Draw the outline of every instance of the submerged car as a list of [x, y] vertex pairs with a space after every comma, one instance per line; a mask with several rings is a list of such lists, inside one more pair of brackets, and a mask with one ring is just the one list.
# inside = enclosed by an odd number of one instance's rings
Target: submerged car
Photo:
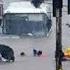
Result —
[[3, 34], [7, 35], [11, 35], [26, 36], [40, 36], [38, 37], [43, 36], [47, 36], [51, 29], [52, 24], [51, 21], [51, 14], [49, 13], [50, 9], [49, 11], [50, 6], [48, 5], [42, 4], [40, 8], [36, 8], [32, 5], [30, 1], [25, 1], [23, 2], [15, 2], [10, 4], [6, 10], [4, 10], [3, 25], [3, 31], [2, 29], [3, 33]]

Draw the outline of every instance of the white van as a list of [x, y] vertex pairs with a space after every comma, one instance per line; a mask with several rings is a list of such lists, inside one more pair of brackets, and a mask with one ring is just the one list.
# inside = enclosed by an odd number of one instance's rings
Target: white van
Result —
[[35, 8], [33, 4], [29, 1], [25, 1], [23, 2], [15, 2], [10, 4], [6, 10], [4, 10], [3, 25], [3, 31], [2, 29], [3, 33], [3, 34], [8, 35], [12, 35], [23, 36], [27, 36], [36, 37], [34, 36], [38, 37], [43, 36], [47, 36], [47, 34], [48, 34], [50, 30], [52, 25], [51, 20], [51, 15], [50, 17], [51, 14], [49, 12], [49, 7], [51, 6], [47, 5], [43, 4], [45, 3], [41, 4], [42, 5], [38, 8]]

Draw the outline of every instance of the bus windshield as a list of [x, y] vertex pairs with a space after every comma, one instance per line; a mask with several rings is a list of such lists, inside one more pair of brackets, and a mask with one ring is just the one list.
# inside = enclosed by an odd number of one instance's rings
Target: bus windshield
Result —
[[[8, 13], [10, 14], [5, 14], [4, 17], [4, 21], [3, 30], [4, 34], [13, 35], [17, 35], [21, 36], [19, 35], [28, 36], [46, 36], [49, 31], [48, 29], [48, 26], [50, 27], [51, 27], [51, 23], [46, 15], [42, 13], [37, 13], [39, 14], [35, 13], [31, 13], [27, 14], [28, 13], [17, 14], [19, 13], [12, 14]], [[48, 23], [50, 24], [48, 25], [47, 27], [47, 22]], [[48, 21], [49, 21], [50, 22], [48, 22]]]

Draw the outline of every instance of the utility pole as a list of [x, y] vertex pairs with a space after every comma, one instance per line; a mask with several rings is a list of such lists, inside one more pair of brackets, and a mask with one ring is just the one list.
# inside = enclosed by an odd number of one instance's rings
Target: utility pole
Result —
[[62, 70], [62, 59], [63, 55], [62, 48], [62, 6], [63, 0], [53, 0], [53, 17], [56, 17], [56, 49], [55, 54], [56, 66], [56, 70]]
[[56, 54], [55, 52], [56, 58], [56, 70], [60, 70], [61, 69], [62, 70], [62, 54], [63, 56], [62, 47], [62, 15], [61, 17], [62, 13], [62, 9], [56, 8]]

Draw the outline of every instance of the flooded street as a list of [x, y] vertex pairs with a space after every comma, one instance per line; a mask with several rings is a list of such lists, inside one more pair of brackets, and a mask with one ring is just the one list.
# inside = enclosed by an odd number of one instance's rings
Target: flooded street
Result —
[[[11, 63], [0, 63], [0, 69], [3, 70], [56, 70], [55, 63], [55, 58], [54, 58], [56, 46], [56, 34], [55, 36], [56, 32], [55, 34], [56, 30], [56, 19], [54, 18], [52, 18], [52, 28], [50, 34], [49, 33], [48, 37], [40, 38], [26, 38], [22, 37], [20, 38], [17, 36], [13, 37], [15, 36], [4, 36], [0, 35], [0, 44], [4, 44], [10, 46], [12, 48], [13, 48], [15, 55], [15, 62]], [[63, 7], [63, 11], [62, 24], [62, 48], [63, 50], [68, 47], [70, 47], [70, 28], [67, 26], [66, 25], [67, 23], [70, 24], [70, 16], [67, 15], [67, 12], [63, 12], [68, 10], [66, 8], [68, 7]], [[40, 50], [42, 50], [43, 54], [39, 57], [34, 57], [33, 54], [33, 49]], [[63, 70], [69, 70], [70, 68], [70, 61], [65, 62], [61, 63], [63, 64]], [[6, 8], [10, 2], [17, 1], [15, 0], [7, 0], [9, 1], [3, 0], [4, 2], [4, 9], [6, 9]], [[25, 56], [20, 56], [20, 53], [23, 52], [25, 53]], [[66, 0], [64, 0], [64, 4], [66, 4]], [[18, 1], [20, 0], [16, 0]]]
[[[4, 36], [0, 36], [0, 44], [4, 44], [9, 46], [12, 47], [15, 53], [15, 62], [13, 63], [4, 63], [6, 64], [2, 63], [0, 65], [1, 70], [24, 70], [22, 69], [27, 70], [47, 70], [45, 69], [51, 70], [55, 70], [55, 61], [54, 57], [55, 47], [55, 33], [52, 32], [54, 32], [53, 29], [54, 31], [53, 27], [52, 30], [50, 34], [50, 36], [42, 38], [26, 38], [12, 37]], [[42, 50], [43, 53], [42, 56], [38, 57], [34, 57], [33, 54], [33, 50], [34, 48], [38, 50]], [[26, 55], [22, 57], [20, 55], [21, 52], [25, 52]]]

